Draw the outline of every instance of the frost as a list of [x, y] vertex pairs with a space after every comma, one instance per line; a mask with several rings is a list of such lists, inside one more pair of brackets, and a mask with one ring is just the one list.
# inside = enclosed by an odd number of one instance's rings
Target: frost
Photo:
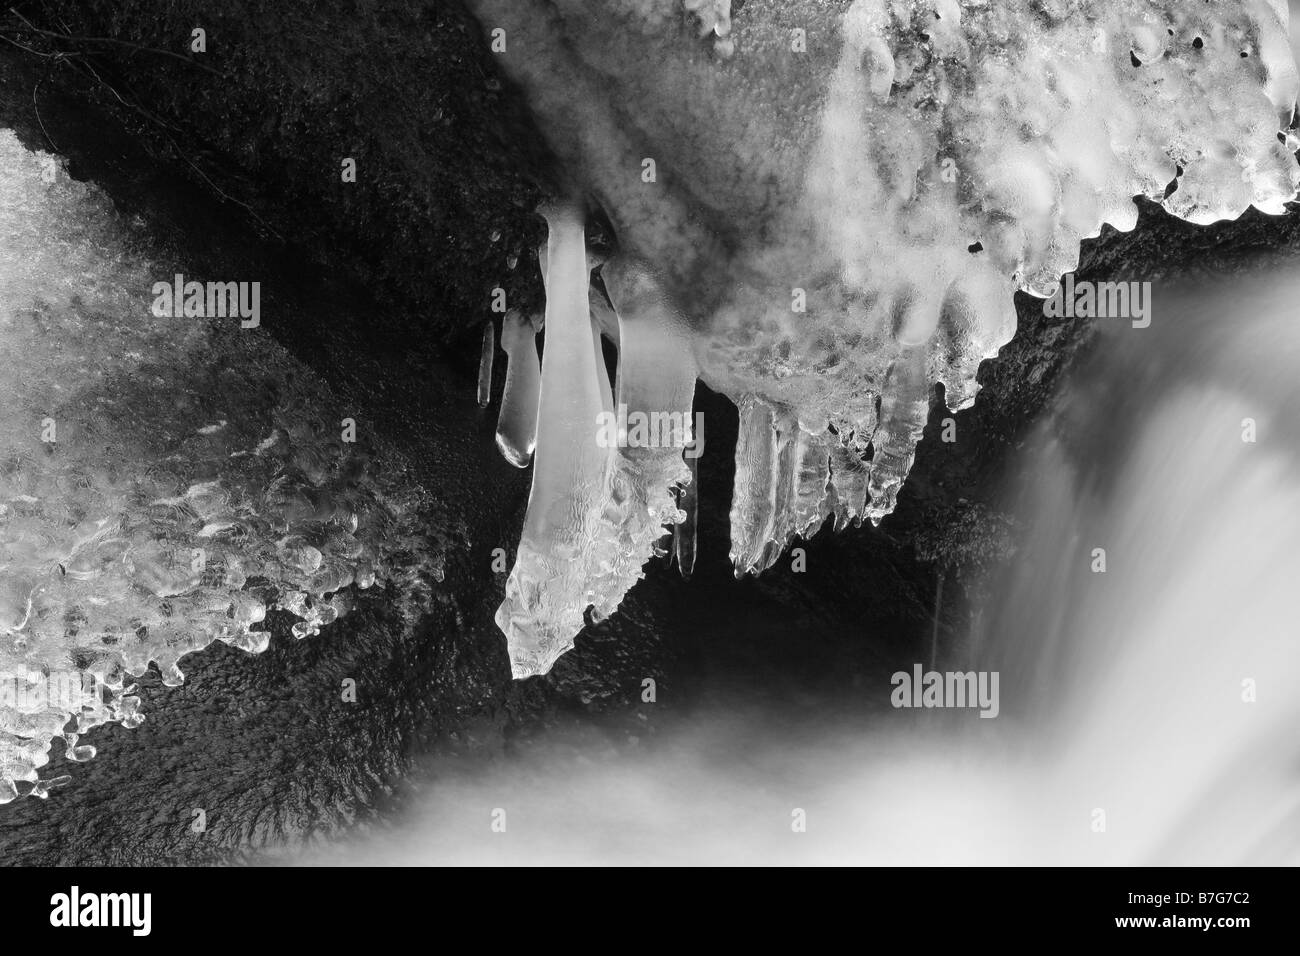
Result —
[[[845, 4], [751, 2], [738, 9], [712, 0], [470, 0], [481, 19], [535, 36], [533, 45], [502, 60], [525, 91], [552, 148], [614, 228], [615, 248], [604, 274], [631, 260], [654, 272], [665, 306], [687, 331], [692, 361], [660, 370], [666, 376], [688, 367], [741, 408], [732, 519], [732, 559], [738, 575], [768, 568], [793, 536], [809, 534], [831, 515], [837, 527], [884, 519], [896, 507], [940, 383], [947, 408], [957, 412], [976, 401], [978, 367], [1013, 338], [1017, 290], [1048, 298], [1076, 267], [1083, 239], [1136, 226], [1138, 196], [1198, 225], [1236, 217], [1251, 207], [1279, 215], [1300, 184], [1292, 123], [1299, 81], [1288, 38], [1286, 5], [1278, 0], [860, 0]], [[577, 605], [607, 608], [621, 597], [624, 579], [597, 575], [565, 588]], [[650, 184], [631, 173], [652, 156], [660, 175]], [[715, 36], [714, 51], [682, 39], [697, 30]], [[743, 46], [717, 46], [739, 32]]]
[[348, 610], [349, 587], [401, 579], [414, 596], [440, 575], [440, 559], [418, 540], [415, 510], [422, 498], [381, 476], [402, 474], [401, 460], [386, 451], [377, 469], [368, 462], [374, 452], [342, 440], [336, 401], [263, 333], [226, 320], [158, 318], [151, 312], [152, 282], [173, 272], [144, 258], [138, 241], [101, 193], [62, 174], [53, 158], [25, 150], [10, 130], [0, 135], [0, 351], [7, 364], [0, 378], [0, 804], [22, 794], [43, 795], [62, 779], [40, 780], [57, 736], [72, 760], [90, 760], [95, 749], [78, 738], [105, 721], [134, 727], [143, 720], [134, 682], [153, 661], [169, 686], [182, 681], [181, 658], [218, 640], [254, 653], [266, 648], [270, 635], [263, 623], [269, 608], [280, 607], [300, 617], [292, 633], [310, 636]]

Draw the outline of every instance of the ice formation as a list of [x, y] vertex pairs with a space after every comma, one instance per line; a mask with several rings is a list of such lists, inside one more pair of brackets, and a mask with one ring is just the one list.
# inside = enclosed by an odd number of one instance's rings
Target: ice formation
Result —
[[494, 360], [495, 356], [495, 332], [493, 322], [485, 323], [481, 349], [477, 396], [478, 405], [485, 407], [490, 403]]
[[366, 589], [379, 578], [406, 580], [418, 604], [442, 562], [417, 535], [420, 494], [402, 485], [402, 460], [371, 441], [348, 442], [338, 401], [261, 331], [240, 329], [238, 321], [155, 317], [150, 286], [174, 271], [141, 255], [142, 241], [96, 189], [65, 176], [56, 158], [26, 150], [10, 130], [1, 130], [0, 152], [0, 349], [7, 366], [0, 378], [0, 804], [29, 793], [43, 796], [58, 780], [39, 779], [58, 736], [73, 759], [89, 759], [95, 751], [82, 735], [108, 720], [134, 726], [144, 719], [133, 682], [153, 661], [168, 685], [182, 681], [181, 658], [217, 640], [257, 653], [271, 637], [261, 624], [271, 606], [298, 615], [293, 634], [309, 636], [348, 610], [349, 584]]
[[[954, 412], [976, 400], [978, 367], [1012, 338], [1017, 289], [1047, 298], [1076, 266], [1082, 239], [1135, 227], [1137, 195], [1199, 225], [1241, 215], [1249, 207], [1280, 214], [1300, 183], [1291, 128], [1298, 87], [1284, 0], [860, 0], [826, 3], [748, 0], [733, 29], [731, 3], [701, 0], [470, 0], [482, 24], [526, 39], [501, 56], [579, 191], [615, 227], [616, 251], [601, 271], [621, 328], [618, 383], [666, 412], [689, 405], [688, 375], [734, 398], [741, 413], [731, 531], [736, 574], [768, 568], [793, 536], [810, 534], [833, 514], [836, 526], [882, 519], [893, 510], [927, 419], [936, 382]], [[586, 294], [579, 217], [552, 226], [551, 244], [569, 249], [564, 279], [548, 283], [547, 324], [533, 494], [519, 557], [500, 616], [518, 676], [545, 671], [581, 627], [585, 608], [608, 615], [659, 544], [656, 522], [693, 524], [663, 501], [670, 484], [689, 505], [695, 492], [678, 457], [603, 456], [590, 446], [590, 418], [601, 406], [586, 331], [602, 297]], [[647, 373], [642, 356], [662, 347], [615, 288], [640, 273], [658, 314], [674, 316], [671, 347], [682, 355]], [[617, 476], [632, 472], [639, 498], [630, 510]], [[694, 553], [690, 530], [682, 526], [672, 546]]]
[[590, 273], [586, 250], [583, 209], [565, 202], [545, 209], [550, 234], [544, 266], [546, 297], [545, 330], [532, 483], [521, 541], [496, 621], [508, 638], [512, 670], [517, 678], [548, 671], [582, 627], [588, 607], [596, 620], [612, 614], [664, 537], [664, 526], [680, 518], [672, 488], [689, 478], [681, 453], [687, 442], [696, 373], [687, 337], [650, 273], [627, 262], [605, 267], [605, 282], [616, 309], [619, 327], [618, 404], [634, 411], [676, 411], [675, 425], [646, 445], [630, 443], [625, 433], [614, 442], [602, 442], [600, 424], [614, 406], [595, 320], [590, 307]]
[[504, 316], [501, 337], [502, 348], [507, 354], [507, 371], [496, 436], [497, 445], [508, 462], [520, 468], [528, 467], [535, 445], [538, 404], [541, 378], [536, 343], [536, 333], [531, 323], [515, 310]]

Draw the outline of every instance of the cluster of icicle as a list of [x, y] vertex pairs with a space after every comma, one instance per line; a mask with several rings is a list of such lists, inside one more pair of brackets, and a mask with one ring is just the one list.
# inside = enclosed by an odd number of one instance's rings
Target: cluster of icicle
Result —
[[[1201, 224], [1237, 217], [1251, 206], [1280, 215], [1300, 180], [1290, 128], [1298, 85], [1281, 4], [1268, 2], [1077, 2], [927, 3], [857, 0], [843, 17], [840, 59], [832, 74], [802, 192], [778, 233], [794, 239], [753, 253], [750, 273], [776, 272], [783, 285], [740, 281], [699, 338], [700, 373], [710, 385], [742, 399], [742, 435], [755, 438], [736, 458], [773, 469], [791, 416], [819, 437], [827, 424], [869, 474], [846, 507], [876, 524], [893, 510], [928, 416], [935, 383], [941, 383], [949, 410], [966, 409], [978, 394], [977, 370], [1015, 334], [1015, 291], [1049, 297], [1078, 262], [1082, 240], [1098, 236], [1106, 223], [1123, 232], [1136, 226], [1135, 195], [1146, 196], [1179, 217]], [[765, 537], [759, 525], [784, 526], [779, 517], [733, 530], [741, 564], [759, 571], [787, 537]], [[733, 515], [762, 514], [782, 499], [768, 496], [770, 481], [763, 474], [737, 479], [737, 494], [753, 488], [760, 498], [738, 502]], [[806, 287], [807, 314], [791, 314], [788, 295], [792, 286]], [[767, 418], [780, 425], [767, 437]]]
[[79, 738], [109, 720], [132, 728], [143, 720], [134, 681], [153, 662], [169, 686], [181, 682], [180, 658], [219, 640], [255, 653], [267, 647], [270, 634], [262, 622], [272, 606], [297, 614], [294, 635], [310, 636], [348, 610], [348, 585], [366, 588], [379, 579], [439, 574], [440, 556], [424, 553], [414, 525], [417, 499], [375, 477], [401, 471], [394, 460], [372, 469], [359, 445], [344, 444], [335, 399], [260, 331], [241, 330], [237, 321], [159, 318], [151, 313], [151, 284], [173, 271], [153, 265], [137, 251], [131, 230], [97, 189], [69, 178], [54, 157], [27, 151], [7, 129], [0, 140], [0, 351], [7, 364], [0, 376], [0, 804], [24, 795], [42, 795], [65, 778], [40, 779], [56, 737], [73, 760], [90, 759], [95, 749]]
[[[541, 261], [546, 292], [544, 353], [539, 372], [533, 324], [514, 313], [504, 318], [502, 340], [509, 362], [497, 434], [498, 444], [508, 461], [522, 467], [533, 457], [532, 483], [522, 538], [495, 621], [508, 638], [512, 672], [518, 678], [547, 672], [558, 657], [571, 648], [589, 607], [593, 621], [612, 615], [652, 554], [661, 552], [666, 525], [683, 524], [676, 547], [687, 574], [694, 557], [693, 522], [679, 504], [693, 510], [692, 481], [682, 451], [695, 440], [689, 424], [697, 375], [688, 335], [648, 269], [616, 260], [603, 264], [601, 275], [608, 299], [592, 283], [581, 206], [567, 202], [544, 209], [550, 232]], [[652, 443], [630, 442], [625, 428], [610, 442], [603, 422], [635, 420], [638, 413], [660, 417], [671, 412], [672, 429]], [[618, 346], [617, 389], [612, 389], [601, 343], [602, 331]], [[481, 369], [490, 376], [490, 359]]]
[[[618, 313], [620, 394], [660, 392], [664, 408], [688, 406], [692, 375], [733, 398], [741, 409], [730, 552], [737, 575], [767, 569], [796, 535], [808, 535], [833, 514], [837, 528], [892, 513], [928, 417], [936, 382], [952, 412], [969, 407], [978, 393], [977, 370], [1015, 335], [1015, 292], [1052, 296], [1062, 276], [1076, 268], [1082, 240], [1136, 225], [1135, 196], [1145, 196], [1179, 217], [1201, 224], [1237, 217], [1251, 206], [1278, 215], [1300, 182], [1293, 123], [1298, 81], [1283, 0], [854, 0], [841, 17], [824, 103], [805, 144], [800, 126], [789, 131], [799, 149], [764, 152], [762, 140], [737, 142], [764, 172], [799, 183], [763, 235], [740, 234], [728, 262], [707, 273], [716, 287], [708, 298], [666, 283], [652, 310], [625, 308], [605, 276]], [[517, 677], [543, 672], [571, 645], [589, 605], [598, 619], [614, 609], [658, 544], [664, 525], [681, 519], [668, 485], [691, 486], [675, 453], [644, 460], [591, 447], [591, 419], [610, 397], [598, 348], [593, 346], [579, 223], [552, 213], [546, 330], [535, 475], [524, 537], [498, 621], [507, 635]], [[734, 48], [729, 3], [688, 0], [684, 7], [726, 44], [718, 85], [691, 87], [698, 98], [736, 94], [729, 77], [755, 55], [785, 69], [790, 54]], [[512, 361], [503, 428], [531, 437], [536, 369], [514, 367], [533, 362], [531, 334], [517, 317], [505, 329]], [[663, 202], [635, 245], [641, 260], [653, 260], [653, 243], [683, 254], [673, 205]], [[643, 380], [640, 350], [658, 327], [669, 327], [680, 361], [662, 362]], [[788, 45], [787, 21], [751, 4], [744, 36]], [[664, 24], [677, 0], [647, 0], [617, 13], [629, 23]], [[525, 57], [510, 62], [524, 84], [546, 83], [547, 71]], [[688, 305], [687, 342], [671, 316], [671, 302]], [[620, 180], [590, 184], [596, 196], [620, 196]], [[502, 446], [518, 465], [528, 460], [524, 446], [510, 438]], [[794, 288], [806, 299], [806, 310], [791, 309]], [[692, 311], [704, 299], [717, 303], [707, 316]], [[829, 12], [796, 5], [811, 21]], [[581, 0], [565, 0], [576, 24]]]

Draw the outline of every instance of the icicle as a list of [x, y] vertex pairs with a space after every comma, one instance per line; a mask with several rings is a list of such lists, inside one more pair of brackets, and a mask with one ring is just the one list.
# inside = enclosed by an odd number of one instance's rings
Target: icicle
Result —
[[[603, 292], [593, 284], [589, 290], [589, 303], [593, 324], [599, 335], [610, 341], [617, 349], [620, 345], [619, 323], [617, 315]], [[599, 337], [597, 341], [600, 360], [603, 364], [603, 348], [599, 348]], [[613, 389], [617, 388], [616, 380]], [[591, 257], [589, 252], [589, 263]]]
[[603, 292], [594, 283], [589, 289], [589, 302], [593, 320], [598, 326], [602, 334], [617, 347], [619, 343], [619, 335], [618, 318]]
[[495, 345], [494, 325], [490, 319], [485, 325], [482, 340], [477, 392], [477, 400], [480, 407], [485, 407], [490, 403]]
[[[812, 108], [779, 155], [764, 151], [761, 133], [782, 119], [766, 104], [720, 88], [665, 104], [660, 83], [615, 83], [629, 51], [667, 25], [658, 3], [624, 4], [628, 30], [590, 32], [580, 18], [548, 18], [545, 4], [469, 0], [484, 22], [517, 24], [522, 34], [535, 26], [550, 38], [506, 64], [526, 91], [544, 130], [604, 203], [621, 247], [670, 266], [669, 297], [690, 307], [701, 379], [751, 408], [753, 421], [742, 416], [732, 554], [739, 570], [760, 567], [824, 508], [819, 494], [790, 479], [789, 455], [812, 468], [802, 436], [773, 428], [772, 409], [786, 409], [815, 435], [829, 422], [859, 455], [872, 442], [869, 504], [860, 460], [839, 451], [831, 504], [841, 527], [865, 514], [876, 523], [892, 510], [926, 420], [931, 384], [942, 381], [950, 409], [966, 408], [976, 399], [979, 365], [1011, 340], [1016, 290], [1047, 296], [1078, 260], [1080, 242], [1109, 224], [1123, 232], [1136, 227], [1135, 196], [1149, 197], [1172, 214], [1199, 224], [1236, 217], [1250, 207], [1281, 215], [1300, 185], [1293, 121], [1299, 88], [1283, 0], [1204, 3], [1048, 0], [984, 3], [847, 0], [821, 24], [837, 52], [824, 68], [797, 79]], [[653, 136], [683, 149], [674, 182], [642, 190], [627, 173], [642, 158], [645, 132], [628, 119], [649, 109], [662, 116]], [[732, 33], [730, 0], [684, 0], [683, 8], [722, 53]], [[736, 145], [743, 173], [761, 175], [763, 190], [719, 189], [707, 158]], [[591, 311], [611, 341], [609, 314], [598, 288], [591, 288]], [[690, 209], [689, 196], [714, 196], [708, 229]], [[777, 503], [789, 500], [808, 512], [787, 517]]]
[[[686, 458], [686, 464], [690, 474], [690, 481], [682, 487], [677, 505], [686, 517], [673, 527], [673, 557], [679, 572], [684, 579], [689, 579], [692, 575], [697, 552], [698, 490], [698, 458], [693, 455]], [[696, 452], [702, 452], [702, 438], [696, 438]]]
[[774, 442], [772, 406], [754, 396], [746, 395], [739, 402], [739, 431], [736, 451], [733, 501], [730, 513], [731, 543], [730, 555], [737, 579], [756, 568], [772, 525], [772, 493]]
[[591, 319], [591, 333], [597, 373], [602, 401], [602, 410], [607, 413], [613, 414], [613, 393], [610, 381], [602, 342], [601, 329], [594, 316]]
[[773, 412], [772, 499], [771, 503], [772, 519], [758, 564], [753, 569], [755, 573], [760, 573], [773, 565], [796, 532], [793, 512], [797, 494], [799, 443], [800, 428], [797, 417], [788, 408], [776, 408]]
[[603, 560], [602, 540], [608, 533], [598, 524], [607, 496], [612, 452], [597, 442], [597, 426], [605, 404], [593, 346], [582, 213], [577, 205], [565, 203], [543, 209], [549, 228], [546, 266], [546, 343], [543, 356], [533, 479], [522, 537], [496, 622], [506, 635], [514, 677], [545, 673], [572, 644], [583, 623], [583, 614]]
[[916, 446], [924, 429], [928, 415], [931, 387], [924, 364], [924, 349], [916, 348], [905, 352], [895, 363], [882, 400], [879, 424], [873, 436], [875, 451], [871, 466], [869, 489], [871, 499], [866, 511], [873, 525], [878, 525], [882, 518], [894, 510], [898, 492], [913, 463]]
[[[595, 621], [614, 612], [664, 538], [666, 528], [686, 518], [675, 500], [675, 487], [691, 480], [681, 452], [692, 438], [691, 417], [696, 371], [689, 335], [648, 270], [633, 262], [611, 262], [605, 266], [605, 283], [615, 307], [619, 345], [618, 404], [615, 410], [601, 343], [602, 323], [592, 310], [590, 267], [577, 207], [566, 206], [547, 209], [548, 247], [538, 255], [546, 286], [546, 342], [542, 363], [533, 482], [519, 550], [496, 621], [506, 636], [515, 677], [546, 673], [581, 630], [588, 606]], [[511, 354], [519, 348], [512, 330]]]
[[667, 527], [684, 519], [674, 495], [674, 486], [685, 484], [692, 478], [682, 454], [693, 438], [692, 413], [697, 369], [688, 331], [672, 310], [652, 273], [638, 262], [614, 259], [604, 267], [604, 279], [619, 322], [619, 360], [617, 380], [617, 413], [621, 431], [612, 491], [605, 517], [618, 532], [610, 578], [597, 596], [592, 615], [599, 619], [615, 611], [625, 592], [643, 575], [642, 566], [659, 548]]
[[527, 467], [532, 457], [536, 435], [538, 402], [541, 383], [541, 376], [536, 345], [536, 335], [532, 324], [517, 311], [510, 311], [503, 319], [501, 341], [508, 358], [505, 383], [496, 436], [497, 445], [507, 461], [519, 468]]
[[842, 530], [850, 524], [859, 524], [868, 510], [867, 499], [870, 471], [853, 448], [837, 444], [831, 448], [830, 485], [833, 495], [832, 510], [835, 515], [835, 530]]
[[796, 438], [798, 444], [795, 463], [796, 475], [794, 499], [791, 505], [791, 525], [793, 534], [806, 537], [816, 532], [829, 513], [830, 455], [833, 438], [827, 431], [816, 435], [800, 428]]
[[[791, 410], [747, 397], [740, 406], [740, 433], [737, 447], [735, 488], [732, 513], [732, 561], [738, 578], [746, 573], [760, 573], [773, 565], [794, 538], [815, 532], [831, 511], [831, 448], [838, 448], [829, 432], [809, 433]], [[862, 479], [865, 491], [865, 470]]]

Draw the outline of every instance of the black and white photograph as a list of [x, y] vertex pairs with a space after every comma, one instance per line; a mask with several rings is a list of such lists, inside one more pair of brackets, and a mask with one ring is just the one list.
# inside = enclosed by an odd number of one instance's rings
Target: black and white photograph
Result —
[[[290, 884], [307, 894], [360, 868], [926, 868], [942, 886], [1036, 887], [1072, 872], [1071, 924], [1146, 941], [1201, 936], [1235, 947], [1272, 923], [1266, 891], [1300, 862], [1300, 302], [1300, 0], [13, 0], [0, 10], [0, 879], [16, 887], [43, 873], [35, 903], [4, 912], [34, 932], [83, 930], [83, 940], [172, 936], [168, 894]], [[946, 907], [927, 874], [897, 875], [920, 919]]]

